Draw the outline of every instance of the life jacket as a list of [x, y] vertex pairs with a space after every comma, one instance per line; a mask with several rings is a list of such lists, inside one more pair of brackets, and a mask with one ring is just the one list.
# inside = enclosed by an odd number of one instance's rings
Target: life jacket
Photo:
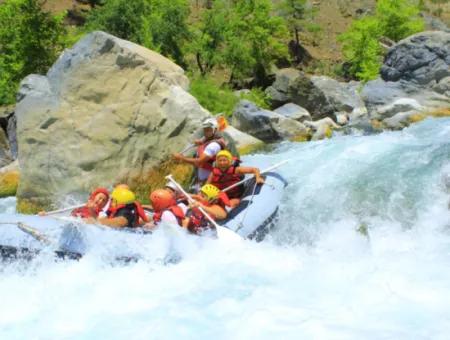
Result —
[[[216, 229], [211, 226], [210, 222], [200, 210], [199, 208], [195, 207], [188, 212], [187, 217], [189, 217], [189, 222], [187, 227], [189, 231], [197, 235], [208, 229]], [[215, 204], [219, 205], [225, 209], [225, 206], [230, 206], [230, 202], [228, 197], [226, 193], [220, 193]], [[211, 206], [212, 204], [207, 201], [203, 199], [198, 200], [204, 205]], [[209, 213], [209, 215], [214, 221], [216, 218], [213, 214]]]
[[144, 222], [149, 222], [149, 220], [145, 212], [140, 203], [136, 201], [136, 202], [129, 204], [120, 204], [113, 208], [109, 207], [106, 213], [109, 219], [114, 218], [119, 210], [125, 208], [130, 208], [130, 206], [133, 206], [133, 211], [135, 215], [135, 218], [132, 226], [128, 226], [131, 227], [136, 227], [139, 225], [139, 221], [140, 217]]
[[[244, 175], [236, 173], [237, 164], [240, 164], [235, 161], [235, 163], [223, 172], [220, 168], [215, 167], [211, 170], [213, 175], [212, 178], [211, 183], [217, 187], [221, 190], [226, 188], [239, 182], [244, 179]], [[227, 191], [228, 197], [233, 198], [237, 198], [243, 195], [242, 194], [244, 189], [243, 185], [239, 185]]]
[[[204, 152], [207, 146], [212, 143], [215, 142], [219, 144], [222, 150], [226, 149], [226, 143], [225, 139], [220, 136], [214, 135], [215, 136], [211, 139], [210, 139], [199, 146], [198, 147], [196, 153], [197, 157], [200, 157]], [[198, 167], [209, 171], [212, 171], [214, 162], [215, 162], [216, 156], [214, 155], [211, 159], [204, 163], [200, 166]]]
[[208, 220], [207, 219], [200, 210], [199, 208], [195, 207], [190, 210], [190, 211], [187, 216], [189, 217], [189, 222], [187, 227], [190, 232], [198, 235], [199, 234], [204, 230], [210, 228], [210, 225]]
[[94, 217], [93, 218], [99, 217], [98, 216], [101, 210], [96, 208], [97, 209], [91, 209], [86, 206], [82, 206], [73, 210], [72, 209], [71, 216], [75, 217], [86, 218]]
[[185, 215], [181, 207], [177, 205], [175, 205], [168, 208], [158, 212], [154, 212], [153, 216], [153, 220], [155, 224], [157, 224], [161, 221], [162, 215], [165, 211], [170, 211], [176, 218], [179, 225], [182, 226], [182, 221], [185, 217]]

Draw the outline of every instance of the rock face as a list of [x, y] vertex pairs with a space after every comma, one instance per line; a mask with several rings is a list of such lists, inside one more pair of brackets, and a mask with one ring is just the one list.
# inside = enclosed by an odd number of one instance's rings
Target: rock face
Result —
[[15, 125], [14, 106], [5, 106], [0, 108], [0, 168], [10, 163], [17, 158], [17, 144], [15, 130]]
[[71, 49], [64, 52], [45, 76], [31, 75], [25, 78], [20, 86], [16, 111], [21, 179], [18, 191], [19, 209], [28, 211], [56, 203], [58, 196], [82, 191], [87, 192], [97, 186], [109, 186], [118, 182], [132, 182], [137, 178], [147, 178], [169, 154], [182, 149], [202, 120], [209, 115], [187, 91], [188, 81], [181, 68], [159, 54], [137, 45], [102, 32], [95, 32], [86, 36]]
[[232, 121], [233, 126], [265, 142], [272, 142], [284, 139], [301, 139], [309, 134], [308, 129], [301, 123], [295, 120], [287, 118], [282, 115], [272, 111], [261, 109], [252, 102], [245, 100], [241, 100], [234, 111]]
[[438, 83], [444, 78], [450, 76], [450, 33], [439, 31], [434, 31], [430, 32], [423, 32], [407, 38], [401, 41], [389, 50], [385, 58], [384, 64], [381, 69], [381, 76], [384, 81], [394, 81], [404, 80], [416, 83], [422, 85], [426, 85], [432, 82]]
[[264, 142], [252, 136], [241, 131], [230, 125], [223, 131], [234, 141], [236, 150], [238, 151], [240, 155], [243, 155], [251, 153], [263, 147], [265, 144]]
[[274, 112], [275, 112], [287, 118], [293, 119], [297, 121], [302, 122], [309, 120], [311, 120], [311, 116], [309, 112], [305, 109], [298, 105], [292, 103], [288, 103], [274, 110]]
[[271, 86], [266, 89], [266, 93], [272, 98], [273, 107], [277, 107], [289, 102], [294, 103], [304, 108], [309, 111], [313, 120], [320, 119], [326, 117], [333, 117], [336, 112], [346, 112], [350, 114], [365, 107], [359, 93], [360, 82], [341, 83], [329, 77], [321, 76], [317, 76], [309, 77], [295, 69], [287, 68], [277, 72], [275, 81]]
[[387, 128], [401, 128], [415, 120], [414, 116], [420, 113], [425, 113], [450, 107], [450, 33], [439, 31], [419, 33], [401, 41], [390, 49], [381, 70], [381, 78], [368, 82], [364, 87], [361, 94], [368, 110], [370, 118], [382, 121]]

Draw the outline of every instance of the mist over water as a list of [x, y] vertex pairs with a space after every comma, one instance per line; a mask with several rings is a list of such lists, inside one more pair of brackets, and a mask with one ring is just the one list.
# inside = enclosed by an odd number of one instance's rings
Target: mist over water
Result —
[[[43, 254], [30, 263], [18, 262], [0, 265], [0, 339], [7, 339], [249, 339], [447, 339], [450, 331], [450, 212], [448, 208], [450, 193], [442, 180], [450, 171], [450, 119], [430, 119], [399, 132], [387, 132], [371, 136], [342, 136], [324, 141], [305, 143], [283, 143], [270, 153], [250, 156], [246, 159], [292, 160], [279, 171], [289, 182], [276, 224], [268, 237], [261, 243], [246, 241], [235, 243], [202, 239], [171, 229], [158, 231], [153, 237], [136, 240], [136, 246], [147, 255], [144, 261], [123, 265], [109, 261], [107, 255], [116, 252], [118, 245], [107, 248], [98, 233], [98, 246], [79, 261], [53, 261], [50, 254]], [[0, 200], [0, 220], [14, 217], [14, 199]], [[164, 255], [174, 252], [183, 259], [176, 264], [165, 264]], [[123, 241], [122, 247], [134, 245]]]

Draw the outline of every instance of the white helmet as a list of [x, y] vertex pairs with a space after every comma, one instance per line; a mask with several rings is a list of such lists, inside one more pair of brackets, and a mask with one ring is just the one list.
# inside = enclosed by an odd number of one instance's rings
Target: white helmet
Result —
[[203, 128], [207, 128], [209, 127], [215, 129], [219, 128], [218, 127], [218, 124], [216, 118], [208, 118], [202, 122], [202, 126]]
[[167, 188], [169, 188], [175, 191], [175, 192], [179, 192], [180, 191], [179, 189], [173, 182], [169, 181], [165, 186]]

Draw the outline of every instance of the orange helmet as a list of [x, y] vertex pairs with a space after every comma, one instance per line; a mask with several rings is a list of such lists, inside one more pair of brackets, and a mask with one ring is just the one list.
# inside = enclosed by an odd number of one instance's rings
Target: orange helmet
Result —
[[170, 207], [171, 206], [176, 205], [176, 202], [172, 194], [166, 190], [162, 189], [157, 189], [150, 194], [150, 199], [155, 212], [161, 211]]

